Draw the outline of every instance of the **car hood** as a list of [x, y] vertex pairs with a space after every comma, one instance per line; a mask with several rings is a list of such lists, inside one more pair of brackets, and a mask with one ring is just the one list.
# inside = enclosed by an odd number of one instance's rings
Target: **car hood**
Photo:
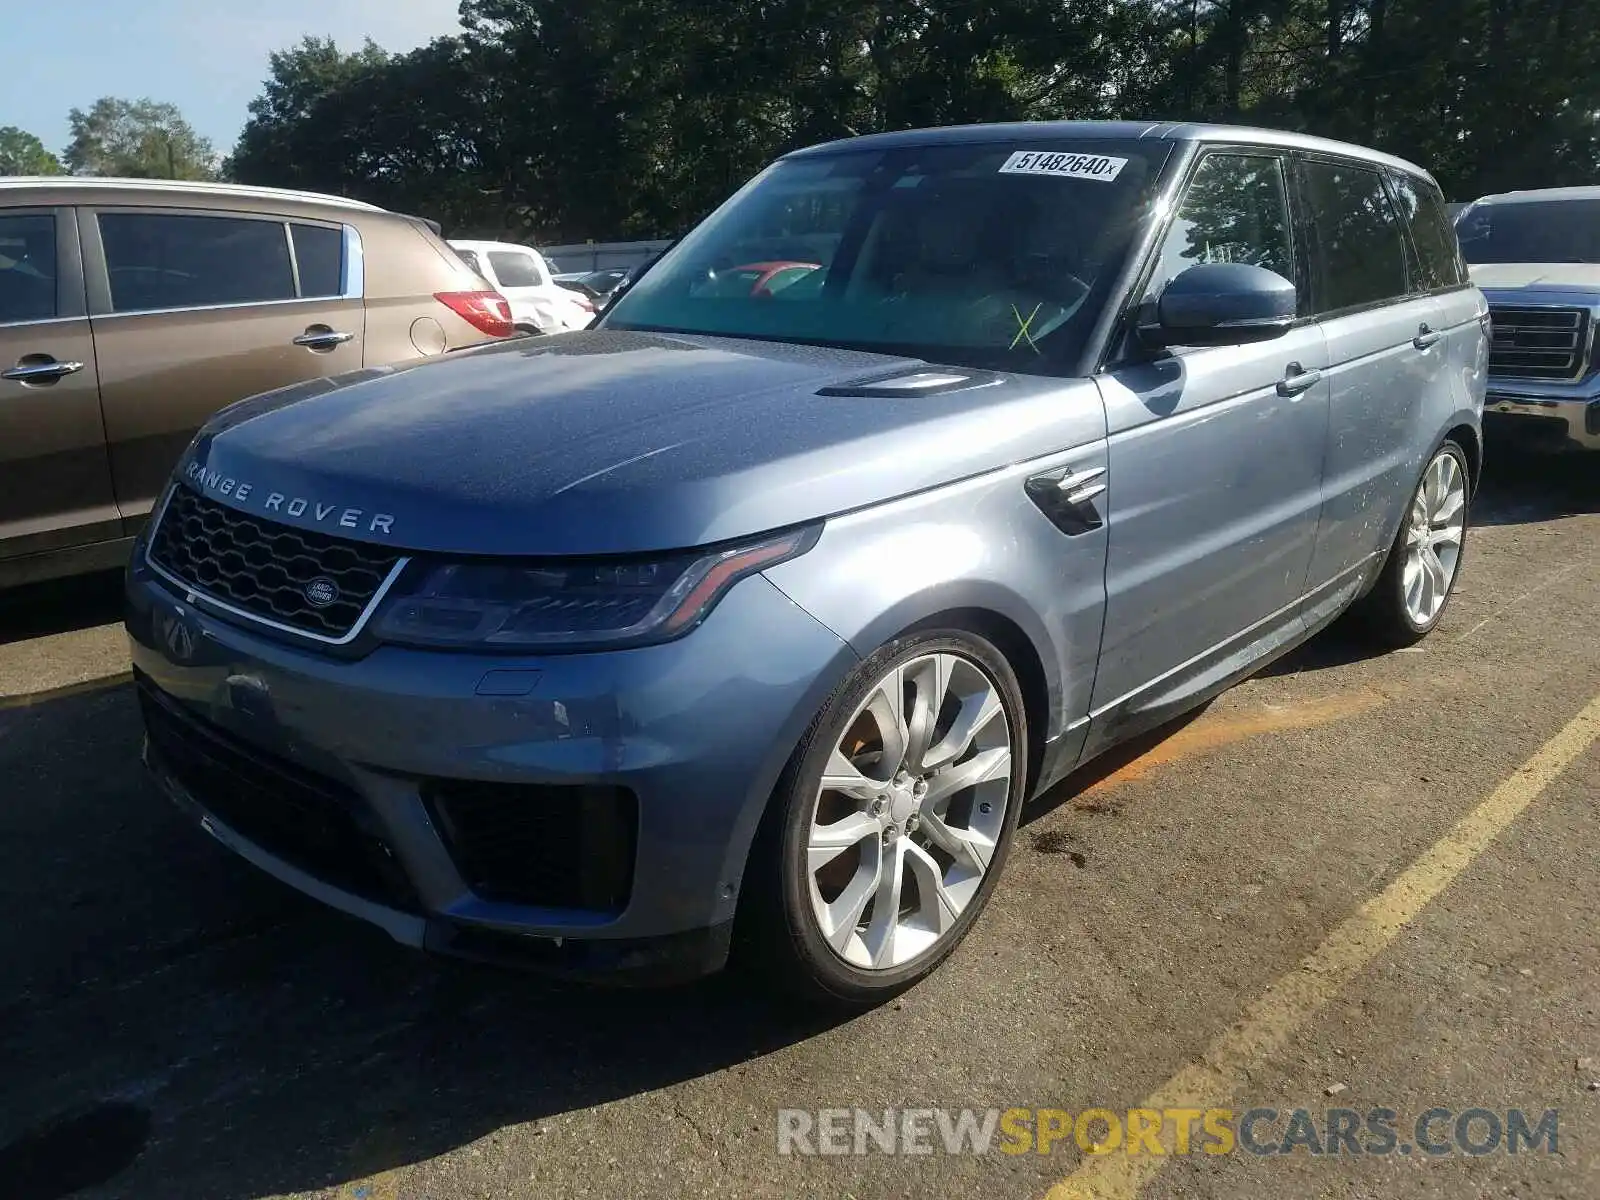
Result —
[[1590, 293], [1600, 292], [1600, 264], [1578, 263], [1505, 263], [1471, 265], [1469, 269], [1472, 281], [1480, 288], [1485, 290], [1527, 288], [1549, 291], [1570, 289]]
[[300, 527], [419, 551], [533, 555], [624, 553], [674, 549], [734, 539], [874, 504], [1061, 448], [1070, 429], [1079, 441], [1104, 435], [1103, 411], [1092, 382], [953, 370], [968, 381], [917, 395], [850, 394], [855, 384], [929, 369], [924, 361], [826, 348], [601, 329], [506, 342], [397, 367], [369, 369], [267, 393], [224, 410], [194, 439], [177, 473], [224, 504]]

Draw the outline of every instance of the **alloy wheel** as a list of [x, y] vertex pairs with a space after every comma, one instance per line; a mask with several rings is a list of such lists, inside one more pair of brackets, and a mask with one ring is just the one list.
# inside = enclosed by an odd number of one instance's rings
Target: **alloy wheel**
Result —
[[1419, 627], [1429, 626], [1439, 615], [1455, 578], [1463, 547], [1466, 511], [1466, 475], [1453, 455], [1441, 451], [1428, 466], [1413, 498], [1405, 540], [1402, 579], [1403, 601], [1410, 620]]
[[830, 754], [812, 806], [806, 867], [812, 914], [825, 941], [844, 962], [869, 971], [895, 969], [933, 950], [951, 932], [982, 886], [1005, 828], [1013, 787], [1014, 726], [998, 683], [981, 665], [962, 655], [944, 651], [919, 656], [891, 668], [867, 691]]

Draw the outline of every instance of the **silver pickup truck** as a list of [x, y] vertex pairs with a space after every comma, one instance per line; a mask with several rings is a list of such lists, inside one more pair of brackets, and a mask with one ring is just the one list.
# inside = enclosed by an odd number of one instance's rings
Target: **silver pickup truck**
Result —
[[1595, 327], [1600, 318], [1600, 187], [1571, 187], [1514, 192], [1484, 197], [1465, 207], [1456, 217], [1457, 232], [1473, 279], [1489, 300], [1493, 326], [1484, 426], [1487, 438], [1552, 449], [1600, 449], [1600, 358], [1596, 351]]

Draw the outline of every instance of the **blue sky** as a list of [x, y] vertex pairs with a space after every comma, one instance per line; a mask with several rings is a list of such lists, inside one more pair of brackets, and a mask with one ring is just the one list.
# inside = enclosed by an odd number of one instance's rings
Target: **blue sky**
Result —
[[68, 110], [87, 107], [103, 94], [172, 102], [221, 155], [230, 151], [266, 75], [269, 52], [295, 44], [305, 35], [332, 36], [342, 48], [357, 49], [365, 35], [391, 51], [407, 50], [459, 28], [457, 0], [17, 0], [5, 4], [6, 63], [0, 70], [0, 126], [15, 125], [38, 136], [50, 150], [60, 153], [69, 138]]

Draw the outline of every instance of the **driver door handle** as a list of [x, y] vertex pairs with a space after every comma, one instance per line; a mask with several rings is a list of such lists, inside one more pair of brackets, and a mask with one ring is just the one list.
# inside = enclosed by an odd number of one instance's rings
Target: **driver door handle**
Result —
[[1440, 340], [1440, 333], [1431, 329], [1425, 322], [1420, 327], [1418, 333], [1412, 340], [1413, 346], [1420, 350], [1425, 350], [1432, 346]]
[[0, 379], [28, 383], [37, 383], [50, 382], [83, 369], [84, 363], [75, 361], [56, 361], [20, 364], [0, 372]]
[[353, 333], [330, 330], [308, 331], [294, 338], [292, 344], [313, 349], [330, 349], [354, 339]]
[[1296, 361], [1287, 366], [1285, 377], [1276, 384], [1276, 390], [1281, 396], [1290, 397], [1298, 396], [1316, 385], [1322, 379], [1322, 372], [1316, 369], [1306, 370]]

